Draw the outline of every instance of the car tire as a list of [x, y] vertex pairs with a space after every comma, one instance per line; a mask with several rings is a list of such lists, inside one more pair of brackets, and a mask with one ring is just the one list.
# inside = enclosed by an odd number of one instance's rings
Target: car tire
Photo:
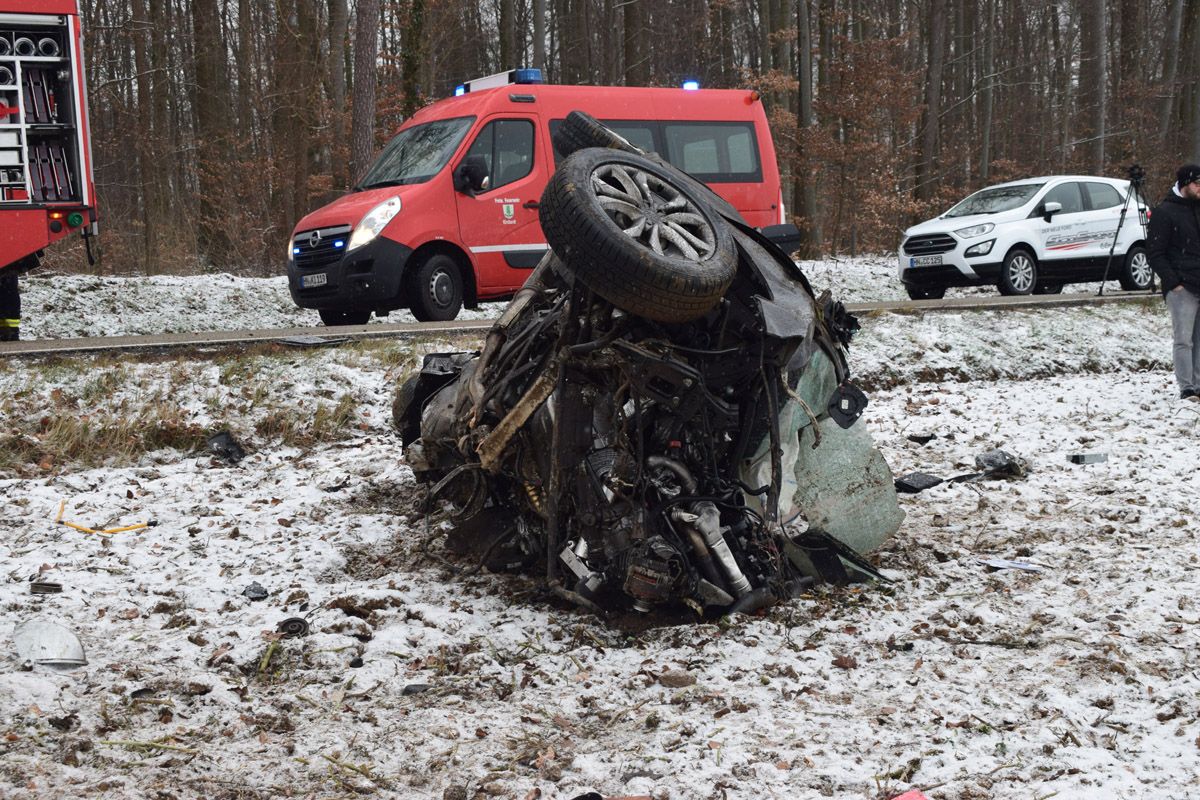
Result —
[[433, 253], [412, 265], [407, 288], [410, 311], [419, 322], [454, 320], [461, 309], [464, 294], [463, 277], [458, 263], [452, 256], [442, 253]]
[[[392, 404], [392, 416], [394, 428], [403, 436], [405, 443], [414, 430], [419, 436], [419, 416], [416, 421], [416, 425], [410, 424], [409, 412], [415, 398], [420, 376], [419, 373], [405, 380], [396, 391]], [[411, 436], [414, 440], [417, 436]]]
[[942, 299], [945, 295], [945, 287], [934, 288], [930, 287], [916, 287], [906, 284], [905, 288], [909, 298], [913, 300], [934, 299]]
[[1033, 294], [1046, 295], [1061, 294], [1065, 285], [1061, 283], [1039, 283], [1034, 287]]
[[332, 311], [323, 309], [318, 312], [322, 323], [326, 326], [339, 326], [364, 325], [368, 323], [372, 314], [368, 311]]
[[661, 322], [688, 322], [703, 316], [719, 301], [732, 282], [737, 270], [737, 257], [731, 229], [705, 198], [672, 168], [661, 166], [646, 158], [616, 150], [591, 148], [578, 151], [561, 163], [548, 182], [540, 201], [540, 219], [548, 244], [571, 274], [594, 292], [628, 312]]
[[1145, 249], [1141, 246], [1134, 246], [1127, 252], [1119, 278], [1121, 288], [1130, 291], [1145, 291], [1150, 289], [1153, 285], [1154, 274], [1149, 265]]
[[587, 113], [577, 110], [569, 113], [553, 138], [553, 146], [564, 158], [573, 154], [579, 150], [589, 148], [600, 148], [613, 149], [638, 155], [645, 155], [644, 151]]
[[1023, 249], [1016, 249], [1008, 253], [1004, 260], [998, 286], [1000, 293], [1007, 296], [1030, 295], [1037, 284], [1037, 262], [1032, 253]]

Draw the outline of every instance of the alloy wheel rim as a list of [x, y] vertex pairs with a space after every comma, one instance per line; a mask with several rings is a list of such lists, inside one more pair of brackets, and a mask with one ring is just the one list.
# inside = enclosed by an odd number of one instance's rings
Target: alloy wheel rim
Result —
[[716, 250], [716, 234], [700, 209], [678, 190], [654, 174], [623, 164], [604, 164], [594, 170], [591, 177], [592, 187], [601, 208], [623, 233], [659, 255], [688, 258], [697, 261], [709, 258]]

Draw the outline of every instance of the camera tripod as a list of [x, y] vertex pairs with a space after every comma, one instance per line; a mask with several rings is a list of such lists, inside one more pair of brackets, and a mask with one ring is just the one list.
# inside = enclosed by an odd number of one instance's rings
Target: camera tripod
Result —
[[[1111, 264], [1121, 229], [1125, 220], [1130, 200], [1135, 199], [1135, 209], [1140, 200], [1141, 188], [1145, 181], [1145, 169], [1139, 164], [1135, 163], [1128, 168], [1129, 187], [1124, 200], [1106, 263], [1103, 276], [1097, 296], [1104, 296], [1104, 287]], [[1138, 220], [1145, 240], [1147, 236], [1145, 217], [1138, 208]], [[1152, 294], [1154, 290], [1154, 279], [1152, 276], [1149, 288]]]

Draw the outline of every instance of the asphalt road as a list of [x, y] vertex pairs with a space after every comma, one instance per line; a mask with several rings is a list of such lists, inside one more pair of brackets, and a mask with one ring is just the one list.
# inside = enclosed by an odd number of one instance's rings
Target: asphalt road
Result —
[[[148, 336], [108, 337], [23, 341], [0, 344], [0, 357], [75, 353], [91, 351], [145, 350], [202, 347], [243, 346], [263, 342], [276, 342], [303, 347], [328, 345], [344, 340], [386, 337], [407, 337], [486, 332], [495, 320], [457, 320], [447, 322], [375, 324], [333, 327], [317, 326], [300, 328], [232, 331], [216, 331]], [[1064, 306], [1097, 305], [1141, 299], [1155, 296], [1146, 292], [1113, 291], [1099, 297], [1093, 293], [1026, 296], [979, 296], [916, 301], [912, 300], [846, 304], [846, 309], [855, 314], [894, 312], [907, 313], [931, 313], [973, 310], [1022, 309], [1051, 309]]]

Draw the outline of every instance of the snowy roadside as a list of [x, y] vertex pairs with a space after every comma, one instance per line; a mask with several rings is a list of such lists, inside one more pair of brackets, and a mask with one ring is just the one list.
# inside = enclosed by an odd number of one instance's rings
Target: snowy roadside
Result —
[[[6, 530], [0, 589], [0, 793], [20, 800], [57, 796], [116, 798], [430, 797], [574, 797], [582, 792], [662, 798], [888, 797], [918, 786], [931, 798], [1132, 797], [1181, 798], [1200, 794], [1199, 567], [1195, 543], [1200, 415], [1173, 398], [1162, 304], [1096, 311], [1077, 309], [1029, 315], [884, 316], [868, 319], [852, 347], [855, 372], [874, 388], [865, 419], [896, 475], [918, 470], [944, 477], [973, 471], [977, 454], [1001, 447], [1031, 462], [1025, 480], [946, 484], [900, 499], [908, 518], [874, 559], [897, 582], [889, 587], [825, 587], [756, 618], [625, 630], [551, 601], [517, 576], [457, 576], [420, 553], [425, 531], [411, 513], [414, 485], [388, 421], [391, 386], [441, 342], [254, 354], [228, 359], [169, 358], [147, 364], [82, 359], [0, 363], [0, 434], [33, 432], [51, 415], [112, 420], [158, 403], [204, 430], [229, 427], [251, 452], [237, 466], [179, 450], [152, 451], [131, 466], [4, 473], [0, 514]], [[23, 670], [7, 646], [15, 625], [38, 614], [59, 621], [82, 637], [90, 664], [76, 671]], [[318, 406], [345, 408], [349, 422], [327, 442], [282, 444], [284, 423], [313, 427]], [[64, 501], [63, 519], [99, 529], [156, 520], [158, 526], [100, 537], [52, 523]], [[307, 615], [311, 636], [278, 639], [279, 621]], [[62, 595], [30, 596], [28, 579], [35, 575], [65, 584]], [[1042, 571], [988, 570], [979, 558], [1029, 561]], [[1102, 463], [1076, 466], [1066, 457], [1104, 452]], [[253, 581], [271, 593], [257, 602], [241, 593]]]

